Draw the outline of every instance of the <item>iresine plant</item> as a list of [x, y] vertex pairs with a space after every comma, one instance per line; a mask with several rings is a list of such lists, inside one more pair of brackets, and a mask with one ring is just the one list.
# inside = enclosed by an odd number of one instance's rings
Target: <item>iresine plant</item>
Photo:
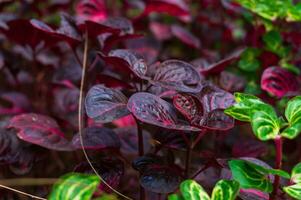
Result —
[[[275, 161], [275, 169], [271, 169], [243, 160], [232, 160], [228, 163], [232, 173], [233, 179], [239, 182], [241, 188], [246, 189], [256, 189], [270, 194], [270, 199], [276, 199], [279, 188], [282, 188], [285, 193], [294, 198], [301, 199], [301, 163], [297, 164], [292, 170], [290, 175], [281, 169], [282, 163], [282, 147], [283, 139], [293, 139], [297, 137], [301, 131], [301, 96], [297, 96], [288, 101], [285, 111], [285, 117], [279, 116], [271, 105], [267, 104], [255, 96], [241, 93], [234, 93], [236, 103], [225, 110], [225, 113], [240, 121], [249, 122], [255, 135], [259, 140], [264, 141], [274, 140], [275, 144], [275, 150], [276, 154]], [[288, 185], [284, 186], [280, 185], [280, 177], [290, 180]]]
[[181, 183], [180, 188], [180, 194], [174, 194], [170, 195], [168, 199], [171, 200], [224, 200], [234, 200], [236, 197], [239, 191], [239, 184], [237, 181], [233, 180], [222, 180], [218, 181], [213, 189], [211, 197], [208, 194], [203, 188], [203, 187], [193, 180], [186, 180]]

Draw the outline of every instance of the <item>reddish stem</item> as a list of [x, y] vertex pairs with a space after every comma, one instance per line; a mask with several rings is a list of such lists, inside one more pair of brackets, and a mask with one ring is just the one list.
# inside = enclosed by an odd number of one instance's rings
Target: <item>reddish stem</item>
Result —
[[[283, 142], [281, 136], [277, 136], [274, 141], [275, 141], [276, 156], [275, 167], [277, 169], [281, 169], [282, 163], [282, 144]], [[273, 191], [271, 195], [270, 196], [269, 200], [274, 200], [276, 198], [278, 190], [280, 183], [280, 177], [276, 175], [275, 176], [273, 186]]]

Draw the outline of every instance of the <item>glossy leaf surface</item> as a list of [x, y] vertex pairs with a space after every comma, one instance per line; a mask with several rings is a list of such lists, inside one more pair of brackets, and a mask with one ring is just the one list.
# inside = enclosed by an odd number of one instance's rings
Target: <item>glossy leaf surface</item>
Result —
[[206, 192], [201, 185], [199, 185], [196, 181], [192, 180], [186, 180], [182, 182], [180, 186], [180, 190], [182, 195], [185, 200], [189, 200], [193, 199], [198, 200], [210, 200], [210, 198], [208, 194]]
[[285, 114], [286, 118], [288, 121], [289, 125], [281, 134], [282, 136], [287, 138], [292, 139], [298, 136], [298, 135], [301, 131], [301, 97], [299, 96], [297, 96], [290, 100], [287, 104], [287, 106], [285, 110]]
[[238, 182], [234, 180], [219, 180], [213, 189], [211, 197], [212, 200], [235, 200], [239, 192], [239, 186], [240, 188], [239, 182]]
[[[120, 141], [118, 137], [114, 131], [110, 129], [102, 127], [98, 127], [94, 126], [93, 127], [89, 127], [85, 128], [82, 132], [82, 135], [83, 145], [85, 149], [101, 150], [104, 149], [119, 149], [120, 147]], [[80, 136], [78, 132], [73, 138], [72, 140], [72, 144], [75, 148], [79, 149], [83, 148], [81, 147]]]
[[90, 200], [93, 194], [97, 187], [100, 182], [99, 178], [95, 175], [89, 175], [72, 173], [61, 177], [61, 180], [56, 183], [53, 187], [52, 191], [49, 196], [48, 200], [67, 200], [71, 199], [78, 200]]
[[18, 130], [17, 135], [20, 139], [30, 143], [36, 144], [49, 149], [65, 151], [69, 151], [73, 149], [68, 140], [65, 138], [63, 133], [55, 120], [47, 116], [33, 113], [24, 114], [18, 115], [12, 118], [9, 123], [8, 127]]
[[152, 81], [151, 79], [151, 83], [155, 84], [167, 89], [174, 90], [182, 92], [189, 92], [196, 93], [200, 91], [202, 87], [201, 86], [201, 82], [202, 78], [200, 74], [194, 69], [192, 65], [183, 61], [177, 60], [169, 60], [162, 62], [156, 71]]
[[126, 107], [127, 99], [120, 91], [114, 89], [108, 88], [102, 85], [94, 85], [88, 92], [85, 101], [85, 106], [87, 114], [90, 118], [93, 118], [98, 121], [101, 122], [105, 123], [106, 122], [110, 122], [116, 119], [120, 118], [129, 114], [129, 113]]
[[182, 125], [178, 123], [175, 111], [169, 103], [154, 95], [149, 93], [140, 92], [135, 94], [130, 97], [128, 104], [128, 108], [136, 118], [142, 122], [169, 129], [180, 130], [186, 130], [197, 131], [200, 129], [186, 125]]
[[266, 178], [265, 174], [259, 171], [251, 165], [249, 165], [246, 161], [238, 160], [233, 160], [229, 161], [229, 166], [231, 170], [234, 180], [238, 181], [240, 184], [241, 188], [248, 189], [257, 189], [266, 192], [272, 192], [272, 183]]

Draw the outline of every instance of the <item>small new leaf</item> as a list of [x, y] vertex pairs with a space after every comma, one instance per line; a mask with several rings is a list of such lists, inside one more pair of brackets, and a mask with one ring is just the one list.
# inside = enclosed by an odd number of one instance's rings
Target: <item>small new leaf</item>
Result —
[[212, 197], [211, 200], [235, 200], [236, 197], [239, 191], [239, 182], [238, 182], [234, 180], [220, 180], [215, 186], [212, 193]]
[[202, 186], [197, 183], [196, 181], [192, 180], [186, 180], [182, 182], [180, 186], [180, 190], [184, 199], [187, 200], [210, 200], [210, 198], [208, 194], [206, 192], [202, 187]]
[[291, 177], [291, 181], [295, 183], [301, 183], [301, 163], [298, 163], [292, 170]]
[[230, 161], [229, 162], [229, 166], [231, 170], [234, 180], [238, 181], [240, 184], [241, 188], [248, 189], [257, 189], [261, 191], [269, 193], [272, 192], [272, 184], [268, 178], [267, 178], [266, 174], [262, 172], [255, 168], [246, 161], [240, 160], [232, 160]]
[[251, 119], [251, 123], [253, 131], [257, 138], [258, 138], [263, 141], [265, 141], [276, 138], [279, 132], [280, 128], [280, 123], [275, 112], [267, 112], [264, 110], [262, 111], [257, 111], [253, 113]]
[[97, 176], [93, 175], [89, 175], [76, 173], [71, 173], [61, 177], [61, 180], [56, 183], [53, 187], [49, 197], [48, 199], [51, 200], [71, 200], [69, 199], [76, 200], [89, 200], [92, 196], [93, 194], [100, 182], [100, 180]]
[[283, 190], [290, 196], [296, 199], [301, 200], [301, 183], [299, 183], [297, 184], [285, 187], [283, 187]]
[[291, 139], [293, 139], [298, 136], [301, 131], [301, 96], [296, 96], [298, 97], [295, 97], [289, 101], [285, 110], [285, 116], [289, 123], [289, 126], [280, 134], [284, 137]]

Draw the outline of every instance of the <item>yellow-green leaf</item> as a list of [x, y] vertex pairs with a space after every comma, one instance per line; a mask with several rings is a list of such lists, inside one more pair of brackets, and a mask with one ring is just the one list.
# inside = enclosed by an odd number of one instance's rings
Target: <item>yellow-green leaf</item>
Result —
[[97, 176], [93, 175], [89, 175], [76, 173], [72, 173], [64, 176], [56, 183], [55, 183], [49, 196], [48, 200], [71, 200], [69, 199], [76, 200], [90, 200], [93, 194], [100, 182], [100, 180]]
[[220, 180], [215, 186], [212, 192], [212, 196], [211, 200], [235, 200], [236, 197], [239, 191], [239, 182], [238, 182], [234, 180]]
[[210, 198], [208, 194], [206, 192], [202, 187], [202, 186], [197, 183], [196, 181], [187, 179], [189, 180], [187, 180], [183, 181], [180, 186], [180, 190], [184, 199], [187, 200], [210, 200]]
[[292, 185], [285, 187], [283, 187], [283, 190], [290, 196], [296, 199], [301, 200], [301, 183], [297, 183], [299, 184]]

